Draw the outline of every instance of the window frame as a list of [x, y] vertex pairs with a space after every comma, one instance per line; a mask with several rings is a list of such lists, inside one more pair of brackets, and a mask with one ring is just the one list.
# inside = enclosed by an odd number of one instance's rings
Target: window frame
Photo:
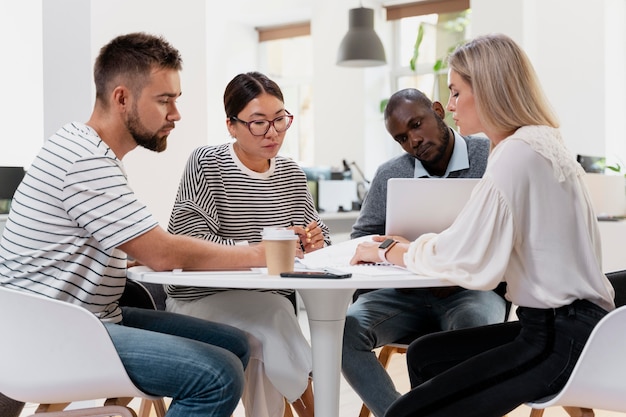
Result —
[[[312, 92], [313, 78], [312, 74], [286, 75], [273, 73], [266, 63], [267, 55], [262, 51], [263, 43], [268, 42], [289, 40], [300, 37], [311, 37], [311, 26], [310, 21], [306, 21], [273, 26], [257, 27], [258, 37], [259, 60], [258, 64], [259, 70], [275, 81], [280, 87], [285, 97], [285, 106], [294, 116], [293, 124], [288, 131], [287, 136], [280, 153], [295, 160], [302, 165], [313, 165], [312, 157], [315, 138], [313, 127], [313, 113]], [[293, 103], [288, 97], [296, 97], [297, 102]], [[302, 109], [308, 109], [306, 116], [302, 113]], [[303, 97], [308, 90], [310, 97]]]
[[[440, 102], [445, 108], [448, 100], [449, 94], [447, 87], [443, 87], [439, 77], [445, 76], [447, 86], [447, 68], [444, 67], [435, 72], [434, 66], [436, 62], [422, 62], [418, 61], [414, 71], [408, 61], [405, 65], [398, 61], [402, 54], [402, 42], [401, 19], [434, 14], [456, 13], [470, 10], [470, 0], [423, 0], [416, 2], [389, 6], [385, 6], [388, 20], [392, 25], [392, 33], [393, 57], [390, 67], [390, 83], [393, 91], [398, 91], [403, 83], [402, 78], [415, 77], [416, 81], [420, 76], [433, 76], [432, 87], [427, 91], [423, 91], [431, 100]], [[450, 114], [446, 114], [446, 122], [451, 126], [456, 127], [455, 123]], [[381, 103], [381, 111], [383, 107], [386, 101]], [[415, 34], [417, 37], [417, 28]]]

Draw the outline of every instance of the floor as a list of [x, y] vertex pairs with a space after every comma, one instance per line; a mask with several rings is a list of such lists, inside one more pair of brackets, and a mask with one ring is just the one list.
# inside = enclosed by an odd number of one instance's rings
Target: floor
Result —
[[[358, 417], [362, 404], [359, 398], [343, 378], [341, 378], [340, 407], [340, 417]], [[396, 383], [397, 387], [400, 392], [406, 392], [410, 387], [407, 374], [405, 360], [405, 355], [398, 354], [392, 356], [388, 370], [393, 379]], [[546, 409], [543, 417], [570, 417], [561, 407], [554, 407]], [[529, 417], [531, 409], [525, 406], [520, 406], [506, 417]], [[624, 417], [626, 414], [597, 410], [595, 410], [595, 417]], [[306, 317], [306, 313], [303, 309], [299, 315], [300, 322], [304, 333], [308, 335], [309, 331], [308, 324]], [[31, 404], [27, 404], [23, 412], [20, 417], [30, 416], [34, 412], [36, 405]], [[244, 409], [240, 404], [233, 414], [233, 417], [245, 417]], [[139, 400], [133, 400], [132, 406], [136, 404], [138, 410]], [[93, 407], [93, 403], [87, 405]]]

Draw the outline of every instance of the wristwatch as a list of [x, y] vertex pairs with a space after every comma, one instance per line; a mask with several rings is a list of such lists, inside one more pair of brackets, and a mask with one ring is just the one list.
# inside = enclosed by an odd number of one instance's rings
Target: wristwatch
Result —
[[388, 262], [386, 258], [386, 253], [399, 241], [397, 241], [393, 239], [385, 239], [378, 247], [378, 252], [381, 262]]

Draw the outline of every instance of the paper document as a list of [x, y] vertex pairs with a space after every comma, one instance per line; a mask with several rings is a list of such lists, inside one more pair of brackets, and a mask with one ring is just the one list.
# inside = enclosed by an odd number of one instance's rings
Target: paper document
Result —
[[299, 263], [310, 269], [320, 269], [325, 267], [337, 269], [355, 274], [368, 275], [372, 276], [381, 275], [404, 275], [410, 273], [404, 268], [389, 264], [372, 264], [350, 265], [350, 261], [354, 254], [359, 243], [368, 241], [372, 241], [372, 236], [364, 236], [362, 237], [331, 245], [317, 251], [305, 254], [303, 259], [298, 259]]
[[246, 268], [237, 270], [233, 269], [224, 269], [202, 270], [192, 270], [174, 269], [172, 272], [175, 274], [179, 273], [183, 273], [186, 275], [191, 275], [195, 274], [202, 275], [232, 275], [255, 274], [260, 274], [264, 272], [258, 268]]

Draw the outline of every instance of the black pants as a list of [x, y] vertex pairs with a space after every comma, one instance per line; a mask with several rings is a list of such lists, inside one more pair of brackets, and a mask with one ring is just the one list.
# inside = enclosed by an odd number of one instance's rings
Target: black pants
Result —
[[570, 305], [556, 309], [537, 309], [520, 307], [517, 311], [519, 321], [459, 330], [440, 332], [424, 336], [410, 344], [407, 355], [412, 390], [393, 403], [384, 417], [449, 417], [453, 416], [476, 417], [501, 417], [522, 404], [559, 392], [568, 379], [593, 328], [607, 312], [589, 301], [578, 300]]
[[21, 413], [24, 406], [23, 402], [13, 400], [0, 393], [0, 416], [5, 417], [18, 417]]

